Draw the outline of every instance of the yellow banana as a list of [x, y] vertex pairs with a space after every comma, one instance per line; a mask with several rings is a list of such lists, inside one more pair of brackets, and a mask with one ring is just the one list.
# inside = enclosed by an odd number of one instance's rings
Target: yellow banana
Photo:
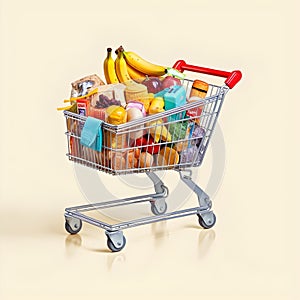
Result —
[[107, 48], [107, 56], [105, 60], [104, 61], [104, 73], [106, 80], [107, 84], [110, 84], [119, 83], [119, 81], [116, 74], [115, 68], [115, 64], [114, 60], [111, 55], [112, 51], [112, 48]]
[[139, 83], [145, 80], [146, 79], [146, 75], [139, 71], [135, 69], [127, 63], [127, 70], [130, 77], [137, 82], [139, 82]]
[[127, 69], [127, 65], [124, 56], [123, 51], [118, 51], [118, 55], [115, 61], [115, 68], [117, 76], [119, 81], [123, 83], [130, 81], [132, 81], [130, 76], [129, 75]]
[[166, 67], [154, 64], [149, 62], [142, 58], [134, 52], [130, 52], [124, 51], [124, 56], [127, 63], [128, 64], [135, 69], [147, 75], [154, 76], [160, 76], [166, 74]]
[[162, 140], [167, 142], [171, 142], [172, 138], [172, 137], [167, 128], [163, 125], [160, 125], [164, 123], [160, 120], [156, 120], [158, 121], [150, 122], [149, 126], [153, 126], [149, 128], [150, 133], [156, 143], [161, 139]]
[[164, 110], [164, 99], [161, 97], [157, 97], [155, 98], [151, 101], [151, 103], [149, 109], [149, 114], [153, 114], [161, 112], [165, 111]]

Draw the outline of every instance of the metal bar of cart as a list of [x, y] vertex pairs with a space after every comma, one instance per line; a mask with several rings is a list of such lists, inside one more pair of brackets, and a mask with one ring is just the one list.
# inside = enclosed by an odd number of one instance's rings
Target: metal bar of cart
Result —
[[180, 210], [160, 215], [151, 216], [130, 221], [123, 222], [115, 224], [109, 224], [91, 217], [83, 214], [78, 211], [68, 211], [66, 208], [65, 216], [70, 217], [77, 218], [83, 221], [109, 231], [117, 231], [129, 228], [148, 224], [171, 219], [197, 214], [205, 209], [198, 207], [188, 208], [189, 209]]
[[131, 204], [136, 203], [141, 203], [143, 202], [152, 201], [158, 198], [165, 198], [166, 194], [165, 192], [159, 194], [158, 193], [139, 196], [109, 201], [100, 203], [90, 204], [79, 206], [67, 208], [66, 207], [66, 211], [71, 212], [77, 212], [75, 211], [81, 212], [92, 211], [92, 210], [109, 208], [117, 206], [122, 206]]

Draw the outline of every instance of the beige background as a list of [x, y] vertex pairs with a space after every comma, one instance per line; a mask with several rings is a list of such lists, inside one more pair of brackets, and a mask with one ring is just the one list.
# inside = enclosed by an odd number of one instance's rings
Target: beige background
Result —
[[[295, 300], [300, 298], [299, 223], [299, 110], [298, 76], [299, 62], [299, 6], [297, 1], [275, 1], [253, 0], [246, 3], [242, 1], [157, 1], [33, 1], [1, 0], [1, 166], [0, 249], [0, 299], [78, 299], [85, 297], [92, 299], [211, 299], [250, 299]], [[96, 73], [103, 77], [102, 64], [108, 46], [115, 48], [121, 44], [154, 62], [171, 66], [179, 57], [190, 63], [227, 70], [240, 69], [244, 75], [243, 80], [227, 96], [219, 122], [222, 128], [226, 144], [226, 168], [221, 188], [212, 199], [218, 220], [213, 230], [204, 231], [199, 228], [196, 216], [126, 230], [127, 245], [122, 252], [112, 254], [107, 251], [105, 233], [87, 224], [77, 236], [68, 236], [64, 230], [63, 211], [65, 207], [86, 203], [75, 178], [73, 165], [65, 158], [66, 147], [64, 117], [55, 110], [69, 94], [70, 82], [85, 75]], [[195, 205], [192, 196], [187, 204]]]

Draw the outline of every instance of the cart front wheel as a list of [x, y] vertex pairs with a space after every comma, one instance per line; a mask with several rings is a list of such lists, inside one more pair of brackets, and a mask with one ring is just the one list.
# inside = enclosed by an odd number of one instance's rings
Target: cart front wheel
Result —
[[164, 199], [161, 199], [151, 202], [151, 210], [154, 215], [159, 215], [164, 214], [167, 210], [167, 204], [165, 200]]
[[72, 234], [76, 234], [81, 230], [82, 226], [82, 221], [79, 219], [71, 218], [73, 219], [66, 219], [65, 224], [65, 228], [68, 233]]
[[126, 244], [126, 240], [125, 236], [123, 236], [122, 241], [118, 241], [116, 246], [109, 237], [107, 240], [107, 245], [109, 249], [113, 252], [118, 252], [122, 250], [125, 246]]
[[213, 227], [215, 225], [216, 221], [216, 217], [214, 213], [212, 212], [206, 212], [208, 213], [201, 214], [197, 214], [198, 216], [200, 226], [204, 228], [204, 229], [208, 229]]

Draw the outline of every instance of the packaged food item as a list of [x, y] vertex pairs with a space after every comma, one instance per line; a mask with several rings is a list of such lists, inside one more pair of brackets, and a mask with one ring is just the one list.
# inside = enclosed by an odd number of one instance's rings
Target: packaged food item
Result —
[[124, 91], [125, 97], [125, 98], [127, 104], [134, 101], [135, 102], [139, 102], [143, 104], [146, 112], [148, 112], [149, 107], [151, 99], [151, 95], [148, 92], [147, 87], [142, 84], [139, 84], [134, 82], [134, 83], [127, 84], [127, 85]]
[[174, 149], [169, 147], [165, 147], [161, 149], [159, 154], [160, 154], [158, 158], [158, 164], [162, 166], [167, 165], [174, 165], [178, 164], [179, 160], [179, 156], [178, 152]]
[[169, 124], [169, 131], [172, 136], [172, 148], [173, 148], [178, 152], [180, 152], [188, 147], [188, 140], [190, 133], [190, 129], [189, 122], [187, 121], [179, 121], [181, 122], [173, 123]]
[[106, 121], [111, 124], [114, 125], [119, 125], [126, 122], [127, 120], [127, 113], [125, 109], [121, 106], [117, 105], [112, 105], [106, 108]]
[[[105, 137], [105, 145], [106, 145], [111, 148], [116, 149], [124, 149], [128, 143], [129, 141], [129, 137], [127, 133], [116, 133], [112, 131], [106, 130]], [[106, 110], [106, 121], [111, 124], [114, 125], [119, 125], [125, 123], [127, 120], [127, 113], [125, 109], [121, 106], [115, 105], [111, 105], [113, 106], [109, 106]]]
[[[139, 119], [144, 117], [144, 116], [141, 110], [135, 107], [130, 107], [126, 109], [127, 113], [127, 122], [128, 122]], [[144, 129], [144, 124], [133, 127], [131, 127], [130, 130], [129, 136], [131, 139], [135, 139], [139, 138], [143, 136], [144, 132], [143, 127]]]
[[105, 120], [106, 114], [105, 115], [106, 109], [106, 108], [112, 105], [114, 105], [121, 106], [121, 102], [118, 100], [114, 99], [114, 94], [110, 90], [110, 93], [106, 93], [105, 95], [104, 93], [98, 94], [100, 93], [95, 94], [91, 102], [90, 111], [90, 116], [103, 120]]
[[208, 90], [209, 86], [206, 82], [199, 80], [194, 80], [191, 90], [189, 98], [190, 97], [194, 97], [205, 98]]
[[[183, 105], [186, 104], [186, 92], [184, 86], [174, 85], [159, 92], [159, 93], [155, 94], [155, 97], [163, 97], [164, 101], [164, 106], [165, 110], [169, 110]], [[182, 113], [177, 113], [172, 115], [168, 117], [168, 121], [171, 121], [183, 119], [185, 116], [185, 112], [180, 112]]]
[[126, 110], [133, 108], [135, 108], [139, 109], [142, 113], [143, 116], [146, 116], [146, 111], [144, 106], [141, 102], [133, 101], [129, 103], [126, 106]]
[[77, 102], [77, 113], [80, 115], [85, 116], [89, 116], [90, 112], [90, 100], [85, 98], [81, 98], [83, 99], [79, 99], [75, 102]]
[[196, 145], [192, 145], [194, 146], [184, 149], [180, 154], [180, 163], [184, 164], [187, 163], [191, 163], [195, 161], [196, 163], [198, 162], [198, 158], [199, 150], [197, 146]]
[[[190, 163], [194, 162], [197, 163], [201, 160], [200, 159], [199, 149], [203, 139], [205, 136], [205, 130], [197, 124], [193, 122], [192, 121], [189, 125], [190, 131], [189, 135], [189, 139], [190, 141], [188, 147], [187, 147], [180, 152], [180, 163]], [[190, 124], [191, 124], [193, 125], [191, 127]]]
[[100, 78], [100, 77], [95, 74], [94, 74], [82, 78], [71, 83], [72, 88], [71, 93], [71, 98], [83, 96], [89, 93], [89, 91], [94, 89], [94, 88], [98, 86], [105, 85], [105, 84]]
[[[196, 101], [199, 101], [199, 98], [205, 98], [206, 95], [208, 90], [209, 86], [206, 82], [199, 80], [194, 80], [190, 94], [189, 99], [186, 101], [189, 103]], [[191, 117], [192, 117], [192, 120], [198, 124], [200, 124], [200, 120], [199, 116], [201, 115], [203, 109], [203, 105], [192, 109], [187, 110], [186, 114]]]
[[166, 92], [163, 97], [164, 97], [165, 105], [165, 109], [167, 110], [184, 105], [185, 103], [186, 105], [186, 92], [184, 87], [182, 86], [175, 85], [175, 86], [168, 88]]
[[142, 152], [141, 154], [140, 152], [139, 161], [139, 166], [142, 168], [147, 168], [152, 166], [153, 162], [153, 157], [150, 153], [146, 152]]
[[148, 91], [146, 86], [145, 85], [133, 82], [131, 83], [126, 85], [126, 87], [124, 91], [125, 97], [126, 102], [128, 103], [132, 101], [137, 101], [141, 99], [149, 97], [148, 96]]

